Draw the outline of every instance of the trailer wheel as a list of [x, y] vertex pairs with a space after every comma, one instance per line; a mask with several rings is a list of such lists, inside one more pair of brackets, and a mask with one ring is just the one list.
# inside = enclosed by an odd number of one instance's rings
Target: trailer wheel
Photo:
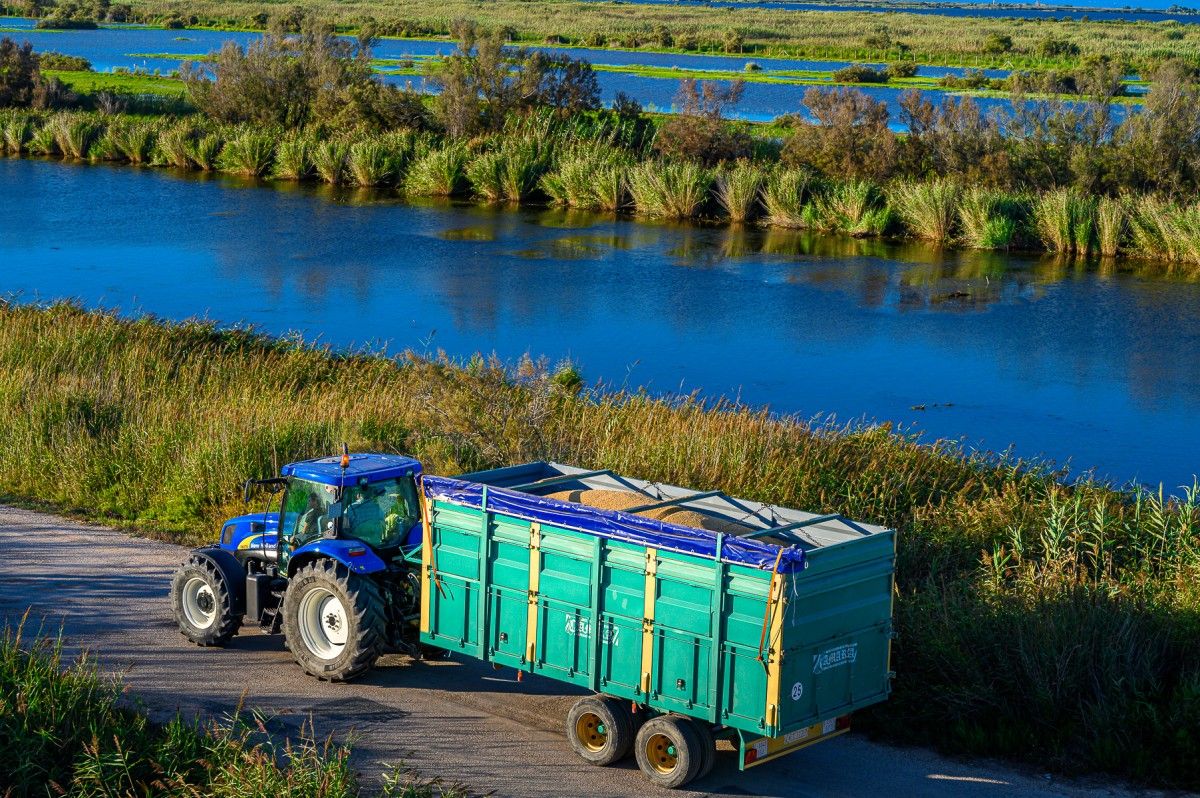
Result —
[[694, 725], [685, 718], [669, 715], [653, 717], [645, 723], [638, 733], [635, 745], [635, 754], [639, 767], [649, 780], [657, 786], [672, 789], [683, 786], [695, 778], [701, 768], [703, 756], [700, 737]]
[[713, 769], [716, 759], [716, 739], [711, 726], [707, 723], [697, 720], [689, 720], [688, 722], [696, 733], [700, 741], [700, 751], [702, 755], [701, 764], [696, 778], [701, 779], [707, 776]]
[[625, 757], [633, 746], [635, 735], [632, 716], [627, 703], [608, 696], [587, 696], [576, 702], [568, 713], [566, 724], [567, 735], [573, 750], [587, 762], [600, 766], [610, 765]]
[[358, 576], [331, 559], [322, 558], [302, 567], [290, 580], [283, 601], [283, 630], [286, 643], [296, 660], [306, 672], [322, 680], [347, 681], [360, 676], [371, 668], [382, 652], [386, 637], [384, 602], [379, 586], [369, 578]]
[[238, 633], [243, 618], [233, 610], [233, 597], [225, 576], [208, 558], [192, 555], [173, 575], [171, 589], [173, 613], [182, 634], [191, 641], [201, 646], [223, 646]]

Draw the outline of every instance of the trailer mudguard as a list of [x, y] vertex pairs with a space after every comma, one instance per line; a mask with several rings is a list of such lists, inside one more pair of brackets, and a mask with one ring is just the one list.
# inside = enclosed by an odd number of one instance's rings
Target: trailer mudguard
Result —
[[291, 576], [302, 565], [318, 557], [327, 557], [335, 560], [357, 574], [369, 574], [386, 570], [387, 564], [369, 547], [358, 541], [334, 539], [320, 539], [296, 549], [291, 555], [288, 565], [288, 575]]
[[246, 570], [233, 554], [217, 545], [211, 545], [198, 548], [193, 550], [193, 555], [204, 558], [213, 564], [221, 573], [227, 584], [232, 604], [231, 610], [237, 615], [243, 615], [245, 611]]

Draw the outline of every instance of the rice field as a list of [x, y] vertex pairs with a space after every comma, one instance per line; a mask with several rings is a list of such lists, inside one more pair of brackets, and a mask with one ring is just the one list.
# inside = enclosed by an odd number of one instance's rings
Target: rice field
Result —
[[733, 402], [601, 390], [534, 359], [511, 365], [480, 357], [466, 361], [339, 352], [208, 323], [131, 320], [66, 305], [42, 307], [7, 305], [0, 308], [0, 490], [7, 502], [29, 501], [187, 544], [209, 540], [225, 517], [241, 512], [240, 479], [273, 473], [285, 462], [332, 451], [345, 440], [351, 448], [414, 454], [434, 473], [450, 474], [538, 459], [550, 459], [886, 524], [899, 530], [894, 694], [887, 704], [858, 715], [855, 725], [885, 739], [932, 744], [954, 752], [1022, 758], [1045, 770], [1112, 773], [1158, 785], [1196, 789], [1200, 718], [1200, 492], [1194, 487], [1178, 498], [1084, 481], [1066, 485], [1040, 464], [965, 450], [952, 441], [925, 445], [882, 426], [838, 425], [775, 415]]

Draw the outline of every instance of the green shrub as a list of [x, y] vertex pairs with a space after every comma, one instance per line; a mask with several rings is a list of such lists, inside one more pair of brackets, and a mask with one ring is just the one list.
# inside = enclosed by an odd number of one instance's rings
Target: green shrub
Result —
[[1033, 208], [1033, 215], [1036, 232], [1047, 249], [1052, 252], [1071, 253], [1086, 255], [1092, 251], [1095, 233], [1096, 199], [1082, 195], [1074, 189], [1064, 188], [1045, 192], [1036, 199]]
[[395, 182], [401, 168], [396, 156], [386, 143], [376, 136], [353, 142], [349, 147], [347, 155], [347, 166], [350, 182], [358, 186], [366, 187], [381, 186]]
[[179, 122], [160, 132], [155, 141], [154, 163], [181, 169], [191, 168], [192, 164], [190, 153], [192, 142], [195, 137], [195, 131], [191, 124], [186, 122]]
[[20, 111], [10, 111], [0, 119], [0, 148], [5, 153], [11, 155], [19, 155], [23, 153], [34, 131], [33, 118], [27, 113]]
[[88, 114], [62, 113], [52, 117], [49, 124], [52, 129], [57, 150], [64, 158], [80, 160], [86, 158], [91, 145], [101, 132], [101, 126]]
[[874, 183], [860, 180], [834, 184], [817, 197], [813, 207], [814, 226], [827, 231], [843, 232], [853, 236], [877, 236], [885, 234], [893, 223], [893, 212], [884, 203], [882, 193]]

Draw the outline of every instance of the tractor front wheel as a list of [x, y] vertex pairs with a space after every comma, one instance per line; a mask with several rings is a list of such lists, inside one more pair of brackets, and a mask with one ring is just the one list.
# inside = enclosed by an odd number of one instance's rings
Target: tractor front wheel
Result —
[[356, 678], [370, 669], [382, 652], [386, 639], [386, 627], [383, 597], [377, 584], [369, 578], [356, 575], [335, 561], [323, 558], [301, 567], [290, 580], [283, 599], [282, 622], [286, 643], [296, 660], [307, 673], [323, 680], [346, 681]]
[[208, 558], [193, 554], [175, 573], [172, 579], [171, 592], [173, 612], [181, 633], [192, 642], [202, 646], [223, 646], [237, 634], [242, 622], [241, 615], [234, 612], [231, 588], [221, 570]]

